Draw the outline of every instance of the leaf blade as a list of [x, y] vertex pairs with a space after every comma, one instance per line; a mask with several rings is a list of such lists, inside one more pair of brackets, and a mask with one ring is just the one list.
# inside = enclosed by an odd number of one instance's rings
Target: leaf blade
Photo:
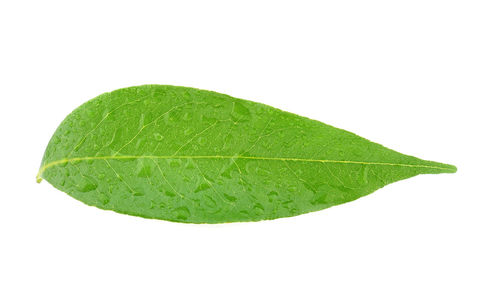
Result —
[[455, 166], [422, 160], [396, 152], [346, 131], [264, 105], [209, 91], [171, 86], [148, 85], [123, 89], [101, 95], [79, 107], [64, 120], [49, 143], [37, 179], [45, 178], [57, 188], [86, 203], [102, 208], [139, 216], [185, 222], [216, 222], [249, 221], [291, 216], [317, 210], [356, 199], [390, 183], [424, 173], [456, 172]]

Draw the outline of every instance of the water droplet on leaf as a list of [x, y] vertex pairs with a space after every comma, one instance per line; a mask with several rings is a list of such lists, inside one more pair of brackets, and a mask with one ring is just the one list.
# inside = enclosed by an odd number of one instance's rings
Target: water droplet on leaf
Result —
[[174, 210], [175, 215], [176, 219], [183, 220], [187, 220], [190, 216], [191, 214], [188, 208], [184, 206], [180, 207], [179, 207]]
[[155, 139], [155, 140], [160, 141], [162, 141], [164, 138], [164, 136], [158, 133], [154, 133], [154, 135], [153, 135]]

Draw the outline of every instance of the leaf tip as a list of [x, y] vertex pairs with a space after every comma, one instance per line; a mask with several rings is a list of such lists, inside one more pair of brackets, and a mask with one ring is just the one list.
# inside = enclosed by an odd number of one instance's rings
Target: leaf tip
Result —
[[449, 164], [442, 164], [442, 169], [444, 173], [456, 173], [457, 171], [457, 167], [453, 165]]

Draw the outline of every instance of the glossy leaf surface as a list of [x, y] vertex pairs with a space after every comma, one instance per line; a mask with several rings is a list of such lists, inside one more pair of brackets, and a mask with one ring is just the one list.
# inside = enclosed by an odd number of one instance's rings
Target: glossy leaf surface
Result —
[[263, 220], [298, 215], [354, 200], [388, 184], [420, 174], [451, 173], [456, 171], [455, 166], [422, 160], [396, 152], [346, 131], [264, 105], [209, 91], [175, 86], [148, 85], [121, 89], [98, 96], [77, 108], [61, 123], [47, 146], [37, 179], [45, 179], [58, 189], [87, 204], [101, 208], [131, 215], [181, 222], [210, 223]]

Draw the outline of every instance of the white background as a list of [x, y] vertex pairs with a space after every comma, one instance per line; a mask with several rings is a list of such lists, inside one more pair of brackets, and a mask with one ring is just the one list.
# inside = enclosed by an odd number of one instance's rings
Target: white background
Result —
[[[500, 293], [500, 240], [499, 144], [500, 52], [500, 12], [498, 1], [229, 1], [2, 1], [0, 5], [0, 132], [1, 172], [0, 293]], [[214, 225], [188, 225], [133, 217], [88, 207], [45, 183], [35, 184], [35, 177], [47, 142], [63, 118], [82, 103], [106, 91], [146, 83], [171, 84], [208, 89], [256, 101], [340, 127], [404, 153], [458, 166], [457, 174], [426, 175], [395, 183], [357, 201], [298, 217], [261, 222]]]

